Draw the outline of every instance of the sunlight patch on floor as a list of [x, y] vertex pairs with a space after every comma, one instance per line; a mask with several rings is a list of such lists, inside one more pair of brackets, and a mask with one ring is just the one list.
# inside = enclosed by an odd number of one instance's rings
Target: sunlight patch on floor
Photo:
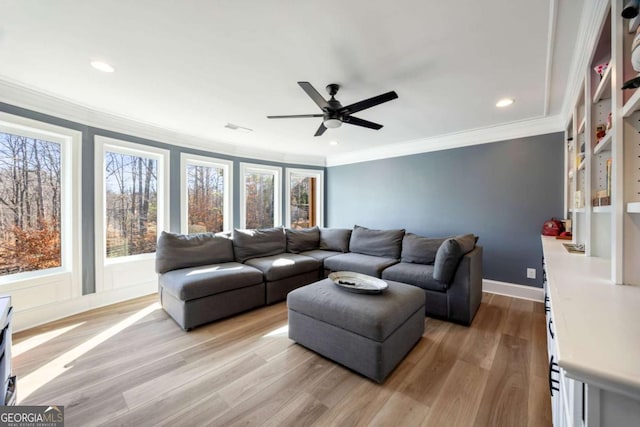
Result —
[[288, 325], [285, 325], [270, 332], [262, 336], [262, 338], [273, 337], [288, 337]]
[[16, 344], [12, 345], [12, 356], [16, 357], [29, 351], [73, 329], [86, 323], [87, 322], [81, 322], [76, 324], [61, 328], [42, 333], [22, 341]]
[[160, 309], [160, 304], [156, 302], [135, 313], [111, 327], [63, 354], [29, 374], [19, 379], [19, 391], [18, 396], [19, 404], [27, 398], [34, 392], [63, 373], [67, 370], [73, 367], [66, 367], [91, 350], [137, 322], [153, 312]]

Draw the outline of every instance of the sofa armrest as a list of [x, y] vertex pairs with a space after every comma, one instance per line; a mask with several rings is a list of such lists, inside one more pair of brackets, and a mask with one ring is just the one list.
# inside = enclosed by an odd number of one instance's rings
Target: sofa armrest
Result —
[[480, 305], [482, 297], [483, 257], [483, 248], [477, 245], [473, 250], [463, 256], [455, 273], [454, 278], [447, 291], [447, 295], [448, 315], [449, 319], [455, 322], [467, 325], [471, 324], [476, 312]]

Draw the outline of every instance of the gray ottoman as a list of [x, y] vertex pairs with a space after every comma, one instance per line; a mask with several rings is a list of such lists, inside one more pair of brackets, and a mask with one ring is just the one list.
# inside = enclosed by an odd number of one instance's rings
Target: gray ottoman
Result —
[[424, 331], [424, 315], [425, 295], [422, 289], [413, 286], [386, 280], [389, 286], [382, 294], [370, 295], [353, 293], [336, 286], [330, 279], [326, 279], [297, 289], [289, 293], [287, 299], [289, 322], [289, 337], [298, 343], [381, 384], [385, 379], [420, 339]]

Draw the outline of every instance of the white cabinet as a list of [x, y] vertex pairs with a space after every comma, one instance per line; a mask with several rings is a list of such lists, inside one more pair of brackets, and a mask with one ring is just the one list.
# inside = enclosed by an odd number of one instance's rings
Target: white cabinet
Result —
[[542, 237], [544, 257], [543, 266], [543, 277], [545, 284], [545, 308], [547, 324], [547, 340], [549, 359], [549, 388], [552, 405], [553, 425], [565, 427], [639, 427], [640, 423], [640, 287], [614, 285], [610, 278], [610, 260], [567, 253], [560, 242], [551, 237]]

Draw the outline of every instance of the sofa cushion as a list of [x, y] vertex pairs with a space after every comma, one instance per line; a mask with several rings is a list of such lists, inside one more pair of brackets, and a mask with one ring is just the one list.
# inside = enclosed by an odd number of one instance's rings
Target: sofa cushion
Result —
[[267, 281], [274, 281], [287, 278], [319, 269], [321, 265], [321, 262], [313, 258], [297, 254], [284, 253], [266, 257], [253, 258], [246, 261], [246, 265], [252, 266], [261, 271], [262, 271]]
[[401, 261], [404, 263], [431, 264], [435, 263], [436, 254], [440, 246], [448, 238], [431, 238], [419, 236], [412, 233], [406, 233], [403, 238], [402, 244]]
[[156, 272], [161, 274], [173, 270], [190, 267], [235, 261], [234, 260], [233, 247], [232, 241], [226, 238], [217, 236], [213, 233], [203, 233], [187, 235], [172, 233], [163, 231], [158, 240], [156, 250]]
[[251, 258], [270, 256], [286, 252], [286, 236], [282, 227], [274, 227], [276, 228], [258, 229], [234, 229], [233, 236], [233, 246], [235, 254], [235, 260], [242, 263]]
[[352, 230], [348, 229], [324, 228], [320, 228], [320, 240], [319, 249], [333, 251], [341, 252], [345, 253], [349, 251], [349, 243]]
[[159, 277], [159, 283], [166, 292], [183, 301], [187, 301], [259, 284], [263, 282], [263, 276], [262, 272], [252, 267], [235, 262], [224, 263], [187, 268], [166, 272]]
[[317, 250], [306, 251], [301, 253], [301, 255], [311, 257], [319, 261], [324, 262], [324, 260], [330, 257], [331, 257], [342, 254], [342, 252], [330, 251], [326, 250], [316, 249]]
[[320, 239], [320, 231], [318, 227], [311, 227], [313, 228], [297, 229], [286, 229], [287, 252], [294, 253], [299, 253], [316, 249], [319, 247]]
[[376, 277], [381, 277], [381, 272], [386, 268], [399, 262], [397, 259], [373, 256], [355, 253], [347, 253], [338, 255], [325, 259], [324, 263], [324, 267], [332, 271], [352, 271]]
[[442, 292], [446, 291], [448, 284], [439, 281], [433, 278], [433, 274], [434, 266], [425, 264], [407, 263], [401, 262], [385, 269], [382, 273], [382, 279], [400, 282], [410, 284], [425, 289]]
[[376, 230], [356, 225], [351, 235], [349, 246], [350, 252], [382, 257], [400, 259], [403, 237], [405, 233], [405, 229], [391, 230]]
[[474, 249], [477, 238], [472, 234], [467, 234], [445, 240], [437, 251], [436, 256], [433, 275], [435, 279], [448, 284], [452, 281], [456, 270], [460, 260], [465, 254]]

